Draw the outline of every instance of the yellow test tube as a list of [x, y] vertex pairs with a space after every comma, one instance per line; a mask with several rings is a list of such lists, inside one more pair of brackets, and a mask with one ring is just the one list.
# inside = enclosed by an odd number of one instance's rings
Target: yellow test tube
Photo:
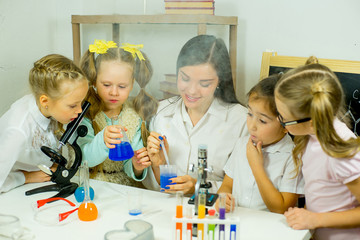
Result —
[[[204, 219], [205, 217], [206, 208], [205, 210], [206, 199], [206, 194], [203, 192], [205, 191], [200, 191], [199, 195], [198, 209], [198, 219]], [[204, 224], [199, 223], [198, 225], [197, 232], [197, 239], [199, 240], [203, 240], [204, 238]]]

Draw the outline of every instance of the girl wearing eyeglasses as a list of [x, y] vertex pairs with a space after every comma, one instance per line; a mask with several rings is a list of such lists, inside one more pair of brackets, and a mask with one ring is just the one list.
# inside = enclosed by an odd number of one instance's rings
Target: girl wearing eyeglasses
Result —
[[355, 134], [340, 119], [340, 115], [343, 109], [344, 94], [339, 81], [335, 74], [327, 67], [317, 63], [317, 58], [311, 57], [306, 65], [292, 70], [283, 75], [277, 84], [275, 91], [275, 100], [277, 109], [279, 113], [279, 119], [289, 132], [294, 136], [295, 147], [293, 151], [293, 156], [296, 166], [302, 166], [302, 172], [305, 182], [306, 209], [290, 208], [285, 214], [289, 226], [295, 229], [316, 229], [314, 235], [315, 239], [360, 239], [360, 138], [356, 138]]

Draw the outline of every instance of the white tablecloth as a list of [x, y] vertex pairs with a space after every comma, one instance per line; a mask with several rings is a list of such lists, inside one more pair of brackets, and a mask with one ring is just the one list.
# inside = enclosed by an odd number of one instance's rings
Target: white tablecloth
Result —
[[[122, 229], [125, 222], [132, 219], [141, 219], [150, 223], [153, 225], [155, 239], [160, 240], [171, 240], [173, 232], [174, 224], [172, 220], [175, 215], [176, 205], [176, 200], [174, 195], [151, 191], [98, 181], [91, 180], [90, 184], [95, 191], [95, 198], [93, 201], [97, 207], [99, 213], [98, 217], [95, 221], [85, 222], [79, 220], [76, 212], [61, 224], [47, 226], [34, 219], [34, 215], [38, 218], [42, 215], [35, 215], [34, 207], [37, 200], [52, 197], [56, 192], [41, 193], [29, 196], [25, 196], [25, 191], [41, 186], [50, 184], [52, 183], [28, 184], [12, 190], [6, 193], [0, 194], [0, 214], [16, 215], [20, 219], [21, 225], [29, 229], [35, 235], [35, 239], [44, 240], [50, 239], [54, 240], [91, 239], [97, 240], [104, 239], [104, 235], [109, 231], [116, 229]], [[239, 229], [237, 231], [241, 240], [248, 240], [253, 239], [266, 240], [283, 240], [309, 239], [310, 235], [309, 231], [305, 230], [300, 231], [291, 229], [287, 224], [284, 215], [242, 208], [237, 208], [235, 213], [240, 219]], [[135, 217], [128, 214], [127, 191], [141, 191], [143, 196], [143, 214]], [[70, 195], [68, 199], [80, 206], [76, 201], [74, 195]], [[49, 211], [51, 211], [51, 203], [43, 207], [45, 208], [50, 207]]]

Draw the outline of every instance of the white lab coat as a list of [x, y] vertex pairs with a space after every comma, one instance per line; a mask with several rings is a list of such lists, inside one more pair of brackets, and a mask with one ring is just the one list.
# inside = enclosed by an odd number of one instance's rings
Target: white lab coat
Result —
[[25, 183], [25, 177], [21, 170], [28, 171], [39, 171], [38, 165], [42, 164], [50, 168], [53, 164], [47, 156], [40, 150], [41, 146], [47, 146], [51, 148], [55, 148], [57, 144], [57, 140], [54, 134], [55, 122], [42, 115], [37, 105], [33, 95], [26, 95], [14, 103], [11, 107], [0, 119], [0, 192], [6, 192]]
[[[234, 148], [236, 142], [239, 137], [249, 134], [246, 127], [246, 121], [247, 109], [239, 104], [229, 104], [217, 99], [214, 100], [208, 110], [198, 123], [193, 128], [189, 116], [181, 99], [176, 101], [177, 97], [161, 101], [157, 112], [150, 124], [150, 130], [165, 135], [169, 144], [169, 150], [168, 154], [170, 163], [177, 166], [177, 172], [178, 176], [189, 175], [197, 179], [197, 173], [189, 171], [189, 164], [198, 165], [198, 144], [207, 144], [208, 156], [207, 162], [209, 166], [213, 167], [214, 172], [208, 175], [207, 180], [211, 180], [213, 186], [210, 192], [216, 192], [221, 185], [224, 175], [223, 169]], [[148, 188], [158, 190], [159, 186], [156, 181], [153, 172], [149, 171], [147, 178], [142, 183]]]

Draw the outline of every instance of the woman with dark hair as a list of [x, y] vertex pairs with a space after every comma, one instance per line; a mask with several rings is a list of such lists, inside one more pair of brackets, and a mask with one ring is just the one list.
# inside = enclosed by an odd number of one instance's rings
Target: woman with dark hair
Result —
[[177, 62], [177, 86], [180, 96], [165, 100], [160, 103], [157, 113], [152, 120], [150, 126], [151, 133], [148, 139], [148, 153], [152, 163], [152, 170], [144, 183], [148, 188], [159, 189], [160, 171], [158, 166], [166, 163], [163, 152], [160, 148], [160, 136], [164, 138], [167, 147], [170, 164], [176, 165], [178, 177], [171, 179], [175, 185], [170, 185], [168, 192], [179, 191], [186, 193], [193, 193], [197, 174], [188, 171], [190, 164], [198, 165], [198, 145], [203, 144], [207, 145], [208, 155], [208, 165], [213, 167], [213, 173], [207, 175], [212, 184], [212, 191], [216, 192], [224, 176], [223, 168], [233, 150], [236, 140], [247, 133], [246, 126], [246, 118], [247, 110], [237, 100], [234, 88], [229, 55], [223, 40], [209, 35], [199, 35], [189, 40], [180, 51]]

